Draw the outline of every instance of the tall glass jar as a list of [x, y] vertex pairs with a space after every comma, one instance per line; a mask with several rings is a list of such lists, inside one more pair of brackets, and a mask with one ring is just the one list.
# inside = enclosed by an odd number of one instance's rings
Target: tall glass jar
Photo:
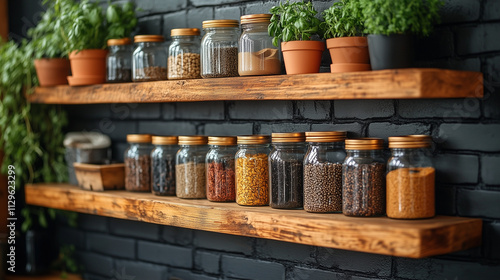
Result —
[[393, 137], [389, 137], [389, 148], [391, 149], [392, 155], [387, 164], [386, 188], [387, 196], [387, 216], [391, 218], [402, 219], [413, 219], [430, 218], [435, 216], [435, 169], [432, 163], [430, 150], [432, 138], [426, 135], [408, 135], [410, 136]]
[[201, 76], [204, 78], [208, 78], [231, 77], [238, 76], [238, 50], [239, 24], [237, 20], [210, 20], [206, 21], [203, 21], [203, 28], [206, 33], [203, 37], [201, 43]]
[[250, 15], [245, 15], [241, 17], [242, 33], [240, 37], [239, 44], [238, 71], [240, 76], [259, 75], [272, 75], [281, 73], [281, 68], [280, 53], [279, 49], [272, 44], [272, 39], [268, 34], [268, 26], [270, 22], [271, 14], [254, 14]]
[[269, 205], [269, 179], [268, 156], [270, 149], [269, 145], [270, 137], [266, 135], [248, 135], [246, 136], [237, 136], [238, 150], [235, 156], [236, 166], [236, 201], [238, 205], [253, 206]]
[[383, 140], [378, 138], [362, 138], [360, 139], [349, 139], [345, 140], [345, 146], [347, 154], [343, 164], [343, 214], [349, 216], [357, 216], [361, 217], [378, 216], [385, 214], [385, 169], [386, 167], [382, 152], [383, 146]]
[[304, 159], [304, 209], [309, 212], [325, 213], [332, 212], [342, 212], [342, 163], [344, 162], [346, 155], [344, 148], [344, 143], [346, 136], [346, 131], [332, 131], [328, 132], [306, 132], [306, 142], [308, 142], [308, 149]]
[[235, 201], [235, 164], [236, 142], [236, 137], [226, 136], [221, 136], [219, 137], [208, 137], [209, 150], [206, 156], [206, 178], [207, 182], [206, 186], [207, 192], [207, 198], [209, 201], [222, 202], [226, 202]]
[[152, 192], [156, 195], [167, 195], [172, 196], [176, 194], [175, 167], [176, 154], [178, 149], [177, 142], [177, 136], [152, 136], [152, 144], [156, 147], [152, 150], [151, 154]]
[[131, 69], [132, 65], [131, 58], [132, 54], [131, 41], [129, 38], [124, 38], [120, 39], [109, 39], [107, 43], [109, 51], [107, 55], [107, 72], [106, 81], [109, 83], [117, 83], [132, 82], [131, 74]]
[[172, 29], [171, 32], [172, 42], [169, 47], [168, 68], [168, 79], [190, 79], [201, 78], [200, 73], [200, 30], [197, 28], [181, 28], [177, 29]]
[[151, 177], [150, 173], [151, 163], [151, 159], [150, 155], [152, 147], [151, 144], [151, 135], [147, 134], [129, 134], [127, 137], [127, 141], [129, 145], [124, 154], [125, 170], [125, 189], [128, 191], [144, 192], [151, 191], [151, 185], [150, 181]]
[[179, 136], [178, 139], [179, 149], [176, 156], [176, 195], [180, 198], [206, 198], [206, 180], [205, 161], [207, 150], [207, 137], [195, 135], [196, 136]]
[[303, 205], [303, 163], [305, 152], [305, 133], [272, 133], [272, 144], [273, 148], [269, 154], [270, 194], [270, 207], [275, 208], [288, 209], [301, 208]]
[[132, 77], [134, 82], [167, 80], [168, 76], [167, 63], [167, 53], [163, 45], [164, 37], [160, 35], [138, 35], [134, 37], [135, 49], [133, 53], [132, 64]]

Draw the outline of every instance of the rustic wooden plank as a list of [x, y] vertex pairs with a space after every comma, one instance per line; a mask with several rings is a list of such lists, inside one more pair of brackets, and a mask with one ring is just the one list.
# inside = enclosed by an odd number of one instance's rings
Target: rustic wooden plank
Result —
[[343, 73], [324, 73], [314, 74], [243, 77], [150, 82], [140, 83], [107, 84], [79, 87], [60, 86], [56, 87], [40, 87], [36, 89], [34, 94], [27, 98], [32, 102], [37, 103], [60, 104], [126, 103], [180, 102], [197, 101], [238, 100], [320, 100], [343, 99], [395, 99], [483, 97], [482, 73], [474, 72], [434, 69], [400, 69], [390, 70]]
[[347, 217], [341, 214], [320, 214], [308, 213], [303, 210], [281, 210], [268, 207], [247, 207], [239, 206], [235, 203], [214, 203], [207, 200], [193, 200], [155, 196], [149, 193], [136, 193], [120, 191], [90, 192], [65, 184], [37, 184], [26, 186], [26, 200], [28, 204], [111, 217], [230, 234], [278, 240], [311, 245], [404, 257], [419, 258], [453, 252], [479, 246], [481, 242], [482, 220], [468, 218], [439, 216], [432, 219], [418, 220], [394, 220], [383, 217], [371, 218], [359, 218]]
[[8, 39], [9, 28], [8, 23], [8, 5], [7, 0], [0, 0], [0, 35], [2, 38], [1, 42], [2, 41], [7, 41]]

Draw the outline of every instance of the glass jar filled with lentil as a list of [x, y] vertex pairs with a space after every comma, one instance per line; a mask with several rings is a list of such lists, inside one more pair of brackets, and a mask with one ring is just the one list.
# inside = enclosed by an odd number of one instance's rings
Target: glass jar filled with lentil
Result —
[[337, 212], [342, 212], [342, 164], [345, 160], [346, 154], [344, 147], [344, 142], [346, 138], [346, 131], [328, 131], [326, 132], [306, 132], [306, 142], [308, 142], [308, 149], [304, 159], [304, 211], [320, 213]]
[[410, 136], [393, 137], [389, 137], [389, 146], [392, 154], [387, 164], [386, 187], [386, 208], [387, 216], [391, 218], [402, 219], [415, 219], [430, 218], [435, 216], [435, 169], [432, 163], [430, 150], [432, 138], [426, 135], [408, 135]]
[[208, 137], [209, 150], [206, 156], [206, 180], [207, 198], [209, 201], [222, 202], [235, 202], [235, 154], [237, 149], [236, 142], [236, 137], [226, 136], [221, 136], [217, 137]]
[[232, 77], [238, 76], [238, 50], [239, 24], [237, 20], [210, 20], [206, 21], [203, 21], [203, 28], [206, 33], [203, 37], [201, 43], [201, 76], [204, 78], [209, 78]]
[[127, 141], [129, 145], [124, 154], [125, 172], [125, 189], [128, 191], [144, 192], [151, 191], [151, 176], [150, 172], [151, 164], [151, 159], [150, 154], [152, 149], [151, 142], [151, 135], [147, 134], [129, 134], [127, 137]]
[[236, 172], [236, 200], [237, 204], [247, 206], [260, 206], [269, 204], [269, 178], [268, 157], [270, 150], [269, 143], [271, 138], [266, 135], [249, 135], [245, 136], [237, 136], [238, 151], [235, 156]]
[[132, 78], [134, 82], [168, 80], [167, 59], [167, 53], [163, 44], [164, 42], [164, 37], [160, 35], [138, 35], [134, 37], [135, 49], [132, 58]]
[[343, 206], [342, 211], [344, 215], [351, 216], [367, 217], [372, 216], [379, 216], [385, 214], [385, 171], [386, 167], [382, 152], [383, 146], [383, 140], [378, 138], [361, 138], [359, 139], [349, 139], [345, 140], [346, 157], [343, 163]]
[[180, 198], [206, 198], [206, 180], [205, 161], [207, 150], [207, 137], [205, 136], [193, 135], [195, 136], [178, 136], [178, 144], [180, 147], [176, 155], [176, 196]]
[[118, 83], [131, 82], [132, 80], [131, 76], [133, 71], [131, 70], [132, 64], [131, 59], [132, 53], [131, 40], [128, 38], [122, 38], [120, 39], [109, 39], [107, 43], [109, 51], [107, 55], [107, 72], [106, 81], [109, 83]]
[[152, 144], [156, 147], [152, 150], [151, 155], [152, 190], [153, 194], [163, 196], [173, 196], [176, 194], [175, 167], [176, 154], [178, 150], [177, 141], [177, 136], [152, 136]]
[[272, 133], [272, 144], [273, 148], [269, 154], [270, 194], [270, 200], [269, 204], [273, 208], [289, 209], [300, 208], [303, 206], [303, 163], [305, 152], [305, 133]]
[[175, 79], [192, 79], [201, 78], [200, 71], [200, 30], [197, 28], [181, 28], [177, 29], [172, 29], [171, 32], [172, 42], [169, 47], [168, 68], [168, 79], [172, 80]]

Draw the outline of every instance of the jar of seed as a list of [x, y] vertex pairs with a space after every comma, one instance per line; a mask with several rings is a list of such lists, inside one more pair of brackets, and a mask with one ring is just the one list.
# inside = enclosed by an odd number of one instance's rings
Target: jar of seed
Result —
[[346, 157], [343, 163], [343, 214], [350, 216], [368, 217], [371, 216], [379, 216], [385, 214], [385, 161], [382, 154], [383, 144], [383, 140], [378, 138], [363, 138], [359, 139], [349, 139], [345, 140]]
[[201, 43], [201, 76], [204, 78], [210, 78], [231, 77], [238, 76], [238, 48], [239, 24], [237, 20], [210, 20], [206, 21], [203, 21], [203, 28], [206, 33], [203, 37]]
[[200, 30], [197, 28], [181, 28], [177, 29], [172, 29], [171, 32], [172, 42], [169, 47], [168, 68], [168, 79], [190, 79], [201, 78], [200, 73]]
[[325, 213], [332, 212], [342, 212], [342, 164], [345, 160], [346, 154], [344, 147], [344, 143], [346, 136], [346, 131], [329, 131], [325, 132], [306, 132], [306, 142], [308, 142], [308, 149], [304, 159], [304, 209], [309, 212]]
[[150, 154], [152, 149], [151, 142], [151, 135], [147, 134], [129, 134], [127, 137], [127, 141], [129, 145], [124, 154], [125, 172], [125, 189], [128, 191], [144, 192], [151, 191], [151, 175], [150, 171], [151, 165], [151, 159]]
[[164, 37], [160, 35], [138, 35], [134, 37], [135, 49], [132, 56], [132, 77], [134, 82], [167, 80], [168, 76], [167, 63], [167, 53], [163, 44], [164, 40]]
[[268, 156], [270, 149], [269, 145], [270, 137], [266, 135], [248, 135], [246, 136], [237, 136], [238, 151], [235, 156], [236, 166], [236, 201], [238, 205], [253, 206], [269, 205], [269, 179]]
[[270, 207], [275, 208], [288, 209], [301, 208], [303, 205], [303, 163], [305, 151], [305, 133], [272, 133], [272, 144], [273, 148], [269, 155], [270, 191]]
[[410, 136], [393, 137], [389, 137], [389, 146], [392, 154], [387, 164], [386, 189], [387, 197], [386, 201], [387, 205], [387, 216], [391, 218], [402, 219], [413, 219], [430, 218], [435, 216], [435, 169], [432, 163], [430, 149], [432, 140], [430, 136], [424, 135], [408, 135]]
[[155, 147], [151, 153], [152, 190], [153, 194], [163, 196], [167, 195], [172, 196], [176, 194], [175, 167], [176, 154], [178, 149], [177, 142], [177, 136], [152, 136], [152, 143]]
[[123, 83], [132, 81], [131, 74], [131, 69], [132, 65], [131, 58], [132, 51], [131, 44], [131, 40], [128, 38], [124, 38], [120, 39], [109, 39], [107, 43], [109, 51], [107, 55], [107, 72], [106, 81], [109, 83]]
[[196, 135], [194, 136], [178, 136], [178, 143], [180, 147], [176, 155], [176, 195], [180, 198], [206, 198], [206, 182], [205, 161], [207, 150], [207, 137]]
[[208, 137], [209, 150], [206, 156], [206, 180], [207, 198], [209, 201], [222, 202], [226, 202], [235, 201], [235, 165], [236, 141], [236, 137], [224, 136], [218, 137]]

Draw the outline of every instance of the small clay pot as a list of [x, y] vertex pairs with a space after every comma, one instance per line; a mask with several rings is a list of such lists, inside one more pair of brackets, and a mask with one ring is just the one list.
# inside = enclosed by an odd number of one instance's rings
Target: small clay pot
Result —
[[343, 37], [339, 38], [331, 38], [326, 41], [332, 61], [331, 72], [342, 72], [365, 71], [371, 70], [367, 39], [366, 37]]
[[281, 48], [283, 53], [283, 57], [287, 74], [295, 74], [318, 73], [320, 68], [322, 54], [325, 48], [324, 42], [318, 41], [290, 41], [288, 42], [281, 42]]
[[[87, 50], [83, 50], [78, 52], [74, 51], [70, 53], [69, 57], [71, 64], [72, 76], [73, 80], [70, 80], [70, 85], [85, 85], [98, 84], [105, 83], [106, 79], [106, 62], [107, 50], [97, 49], [91, 49]], [[76, 83], [72, 83], [72, 81], [79, 81]]]
[[70, 63], [68, 59], [64, 58], [53, 58], [49, 59], [35, 59], [34, 62], [35, 67], [40, 86], [45, 87], [60, 85], [64, 85], [68, 84], [67, 77], [70, 73]]

